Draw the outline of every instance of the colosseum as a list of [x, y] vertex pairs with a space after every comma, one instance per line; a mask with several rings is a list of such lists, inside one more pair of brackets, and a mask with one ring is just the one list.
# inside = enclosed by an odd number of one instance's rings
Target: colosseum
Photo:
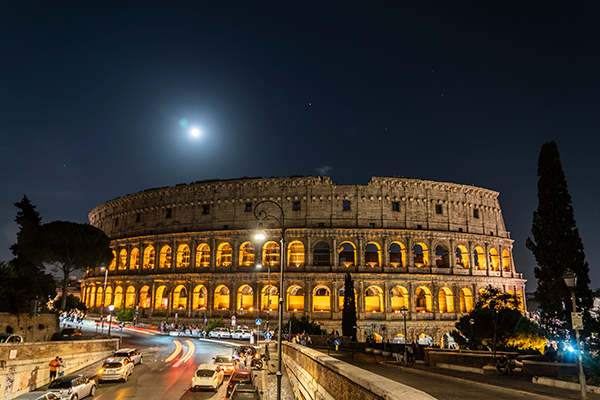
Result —
[[[110, 236], [114, 259], [108, 268], [106, 290], [103, 294], [105, 272], [98, 269], [86, 271], [82, 287], [82, 297], [89, 309], [99, 313], [101, 305], [138, 309], [140, 321], [156, 322], [177, 315], [181, 320], [202, 325], [204, 319], [236, 317], [238, 325], [254, 326], [255, 319], [276, 321], [280, 294], [279, 276], [283, 257], [284, 281], [283, 318], [308, 316], [330, 330], [341, 330], [345, 274], [350, 273], [354, 282], [360, 339], [375, 331], [389, 338], [405, 335], [403, 307], [407, 308], [407, 340], [426, 340], [439, 344], [461, 316], [472, 309], [475, 296], [489, 284], [524, 299], [525, 280], [516, 272], [512, 257], [512, 241], [504, 223], [497, 192], [469, 185], [413, 179], [402, 176], [372, 177], [367, 185], [336, 185], [327, 177], [294, 176], [289, 178], [244, 178], [228, 180], [209, 180], [149, 190], [111, 200], [96, 207], [89, 215], [90, 222]], [[264, 241], [256, 240], [258, 225], [255, 209], [258, 203], [272, 217], [263, 221]], [[284, 250], [281, 258], [281, 221], [284, 225]], [[269, 268], [256, 268], [260, 261]]]

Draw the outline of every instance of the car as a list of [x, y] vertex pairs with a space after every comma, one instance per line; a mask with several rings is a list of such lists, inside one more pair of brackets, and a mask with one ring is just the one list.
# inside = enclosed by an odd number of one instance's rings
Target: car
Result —
[[218, 367], [222, 370], [224, 374], [229, 375], [232, 373], [235, 368], [235, 361], [232, 355], [217, 355], [217, 356], [213, 358], [213, 364]]
[[199, 389], [212, 389], [215, 393], [223, 382], [224, 374], [220, 367], [216, 365], [212, 364], [200, 364], [197, 368], [195, 373], [193, 377], [192, 376], [191, 390], [195, 391]]
[[212, 330], [211, 330], [208, 335], [209, 338], [216, 338], [220, 339], [224, 338], [228, 338], [232, 337], [228, 329], [224, 328], [216, 328]]
[[60, 333], [59, 340], [72, 340], [81, 339], [81, 330], [77, 328], [68, 327], [63, 329]]
[[254, 386], [254, 382], [253, 378], [252, 371], [247, 369], [235, 369], [232, 374], [230, 378], [228, 383], [226, 397], [229, 398], [237, 384], [250, 385]]
[[117, 350], [114, 354], [114, 357], [129, 357], [131, 361], [133, 361], [134, 365], [137, 364], [142, 364], [143, 360], [143, 357], [141, 353], [138, 349], [130, 348], [123, 348], [125, 349], [121, 349]]
[[55, 393], [44, 391], [33, 391], [31, 392], [25, 393], [13, 398], [13, 400], [57, 400], [60, 398], [54, 394]]
[[98, 382], [109, 380], [121, 380], [126, 382], [128, 378], [132, 373], [134, 368], [133, 362], [127, 357], [115, 357], [111, 358], [108, 358], [98, 372]]
[[75, 375], [69, 375], [57, 378], [50, 383], [47, 390], [52, 392], [60, 399], [67, 399], [72, 400], [81, 399], [87, 396], [93, 396], [96, 391], [96, 382], [85, 377], [86, 376], [74, 374]]
[[0, 333], [0, 343], [4, 344], [7, 343], [23, 343], [23, 339], [22, 336], [16, 334]]
[[231, 333], [231, 338], [234, 339], [244, 340], [248, 340], [251, 338], [252, 334], [249, 330], [239, 329], [238, 329]]
[[247, 400], [245, 399], [254, 400], [260, 400], [260, 395], [262, 392], [259, 393], [259, 391], [255, 385], [237, 384], [234, 388], [231, 394], [231, 400]]

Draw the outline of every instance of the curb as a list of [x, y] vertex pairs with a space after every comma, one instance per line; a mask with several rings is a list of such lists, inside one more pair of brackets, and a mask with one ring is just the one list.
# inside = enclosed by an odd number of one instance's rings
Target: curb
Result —
[[[532, 383], [547, 386], [555, 387], [568, 390], [579, 391], [581, 390], [579, 383], [568, 382], [545, 377], [532, 377]], [[586, 385], [587, 392], [590, 393], [600, 394], [600, 387], [596, 386]]]

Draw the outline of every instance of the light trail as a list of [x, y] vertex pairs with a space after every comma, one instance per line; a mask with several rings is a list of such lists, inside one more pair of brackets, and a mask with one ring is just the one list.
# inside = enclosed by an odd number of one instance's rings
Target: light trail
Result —
[[173, 342], [176, 346], [176, 348], [170, 356], [166, 359], [165, 358], [165, 362], [169, 362], [176, 358], [181, 352], [182, 350], [182, 343], [178, 340], [174, 340]]
[[190, 340], [185, 340], [185, 342], [188, 346], [188, 351], [185, 356], [180, 359], [177, 363], [173, 365], [173, 367], [177, 367], [186, 362], [194, 355], [195, 351], [195, 347], [194, 343]]

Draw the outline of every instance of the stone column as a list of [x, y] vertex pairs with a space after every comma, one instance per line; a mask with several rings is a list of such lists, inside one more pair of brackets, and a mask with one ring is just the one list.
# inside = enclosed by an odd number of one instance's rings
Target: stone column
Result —
[[407, 243], [407, 251], [406, 249], [407, 254], [406, 259], [408, 268], [413, 268], [415, 267], [414, 260], [414, 251], [415, 239], [413, 238], [408, 238]]
[[190, 246], [190, 267], [189, 265], [190, 270], [195, 270], [196, 266], [197, 249], [198, 245], [197, 240], [195, 239], [191, 239], [189, 246]]
[[385, 236], [387, 237], [382, 237], [382, 241], [381, 246], [382, 246], [381, 251], [381, 257], [382, 267], [388, 267], [390, 266], [389, 247], [389, 237]]
[[364, 239], [362, 235], [357, 235], [357, 237], [356, 264], [357, 266], [364, 267], [365, 265], [365, 248]]
[[218, 246], [216, 241], [215, 238], [210, 238], [208, 242], [210, 247], [210, 266], [209, 268], [211, 272], [215, 272], [216, 264], [217, 248]]
[[313, 257], [312, 246], [314, 246], [314, 243], [312, 243], [312, 236], [308, 236], [304, 238], [305, 250], [305, 266], [313, 266], [313, 261], [314, 263]]
[[155, 291], [156, 287], [155, 281], [154, 283], [153, 281], [150, 290], [151, 290], [150, 297], [151, 295], [150, 309], [150, 317], [153, 317], [154, 311], [155, 309], [156, 295]]
[[336, 271], [339, 266], [338, 242], [338, 239], [336, 234], [334, 234], [333, 239], [333, 246], [332, 251], [329, 258], [333, 257], [333, 260], [330, 260], [330, 264], [333, 265], [333, 266]]
[[187, 317], [191, 317], [192, 308], [193, 300], [193, 282], [189, 281], [187, 287]]

